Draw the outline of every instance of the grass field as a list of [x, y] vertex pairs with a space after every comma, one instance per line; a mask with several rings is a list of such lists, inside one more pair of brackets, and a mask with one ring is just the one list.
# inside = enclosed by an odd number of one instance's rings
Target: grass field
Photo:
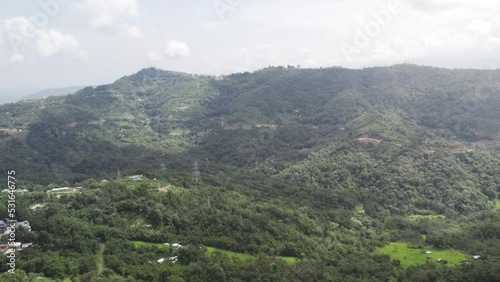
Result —
[[362, 204], [357, 204], [355, 208], [356, 212], [360, 212], [360, 211], [364, 210], [364, 205]]
[[254, 258], [254, 256], [247, 254], [234, 252], [220, 249], [211, 247], [206, 247], [208, 253], [212, 253], [218, 251], [228, 256], [233, 257], [237, 257], [243, 260], [252, 259]]
[[[407, 243], [401, 242], [394, 242], [389, 245], [379, 249], [378, 251], [383, 254], [389, 255], [393, 260], [397, 260], [401, 261], [401, 266], [406, 267], [413, 265], [424, 264], [428, 260], [433, 263], [437, 263], [437, 260], [440, 258], [449, 262], [445, 265], [452, 266], [462, 261], [470, 259], [467, 255], [459, 251], [451, 249], [440, 250], [430, 247], [426, 247], [424, 250], [418, 249], [409, 248]], [[433, 254], [426, 254], [425, 251], [431, 251]], [[428, 255], [432, 259], [427, 259]]]
[[[247, 254], [234, 252], [216, 248], [210, 247], [206, 247], [208, 253], [212, 253], [216, 251], [218, 251], [228, 256], [233, 257], [237, 257], [243, 260], [252, 259], [256, 258], [255, 257], [251, 255]], [[299, 260], [297, 258], [293, 257], [279, 257], [283, 260], [288, 263], [295, 263]]]
[[447, 218], [443, 215], [410, 215], [409, 218], [413, 220], [422, 219], [443, 219]]
[[[230, 257], [236, 257], [242, 260], [253, 259], [255, 259], [255, 256], [249, 254], [234, 252], [226, 250], [210, 247], [206, 247], [207, 251], [207, 253], [212, 253], [218, 251]], [[167, 246], [162, 244], [163, 243], [151, 243], [139, 241], [132, 241], [133, 245], [137, 247], [151, 247], [155, 246], [159, 248], [168, 248]], [[298, 259], [294, 257], [279, 257], [282, 259], [287, 263], [293, 264], [294, 263], [298, 262]]]
[[159, 248], [167, 248], [169, 247], [161, 243], [153, 243], [138, 241], [132, 241], [133, 245], [136, 247], [153, 247], [155, 246]]
[[496, 200], [495, 203], [496, 208], [499, 209], [500, 209], [500, 200]]
[[178, 128], [173, 130], [169, 133], [169, 135], [174, 136], [181, 136], [190, 134], [190, 130], [186, 129], [185, 130], [183, 129]]

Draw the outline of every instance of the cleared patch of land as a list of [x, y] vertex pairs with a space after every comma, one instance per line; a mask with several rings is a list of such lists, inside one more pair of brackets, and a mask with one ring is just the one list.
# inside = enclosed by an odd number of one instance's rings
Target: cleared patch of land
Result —
[[[207, 253], [220, 252], [230, 257], [236, 257], [242, 260], [255, 259], [255, 256], [248, 254], [230, 251], [212, 247], [206, 247], [207, 251]], [[169, 247], [161, 243], [153, 243], [138, 241], [132, 241], [133, 245], [137, 247], [150, 247], [167, 248]], [[300, 260], [294, 257], [279, 257], [287, 263], [293, 264], [299, 261]]]
[[356, 212], [359, 212], [364, 210], [364, 205], [362, 204], [357, 204], [355, 208]]
[[[469, 259], [469, 258], [466, 254], [456, 250], [450, 249], [446, 249], [442, 250], [431, 247], [427, 247], [423, 249], [410, 248], [407, 243], [401, 242], [393, 242], [387, 246], [380, 248], [377, 252], [388, 255], [394, 260], [399, 260], [404, 268], [413, 265], [417, 265], [426, 263], [428, 261], [432, 263], [438, 263], [438, 259], [446, 260], [448, 266], [452, 266]], [[431, 252], [431, 254], [426, 254], [426, 252]], [[430, 259], [426, 258], [430, 256]]]
[[99, 276], [102, 272], [104, 267], [103, 257], [105, 246], [104, 244], [100, 244], [99, 246], [99, 250], [97, 256], [97, 273]]
[[497, 209], [500, 209], [500, 200], [496, 200], [495, 203]]
[[190, 130], [186, 129], [177, 128], [173, 130], [168, 134], [171, 136], [181, 136], [190, 134]]

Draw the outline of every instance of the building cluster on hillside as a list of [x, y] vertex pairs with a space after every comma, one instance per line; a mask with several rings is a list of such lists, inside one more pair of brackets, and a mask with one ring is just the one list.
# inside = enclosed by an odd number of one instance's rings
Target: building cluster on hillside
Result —
[[[178, 256], [173, 256], [169, 258], [169, 261], [174, 264], [178, 261]], [[162, 264], [164, 263], [166, 259], [165, 258], [161, 258], [157, 260], [157, 263]]]
[[[0, 220], [0, 238], [6, 237], [10, 237], [12, 232], [16, 232], [9, 227], [13, 226], [16, 230], [21, 228], [31, 232], [31, 227], [28, 221], [24, 221], [18, 222], [8, 223], [9, 225], [2, 220]], [[33, 243], [28, 243], [14, 242], [7, 244], [0, 244], [0, 252], [7, 255], [13, 252], [21, 251], [33, 245]]]
[[[184, 247], [183, 245], [176, 243], [171, 244], [169, 243], [164, 243], [164, 245], [175, 249], [179, 249]], [[173, 256], [168, 259], [169, 262], [174, 264], [177, 263], [178, 259], [178, 256]], [[161, 258], [157, 260], [157, 263], [162, 264], [167, 260], [165, 258]]]
[[169, 243], [164, 243], [165, 246], [167, 246], [171, 247], [175, 249], [179, 249], [184, 247], [180, 244], [176, 243], [171, 244]]
[[36, 204], [30, 208], [31, 210], [35, 211], [46, 206], [46, 204]]
[[141, 181], [143, 177], [143, 175], [132, 175], [134, 176], [129, 176], [128, 179], [134, 181]]
[[[56, 193], [65, 194], [69, 194], [76, 193], [80, 191], [82, 187], [71, 188], [69, 187], [64, 187], [60, 188], [55, 188], [47, 191], [46, 193], [49, 194], [58, 194]], [[61, 195], [56, 196], [59, 198], [60, 196]]]

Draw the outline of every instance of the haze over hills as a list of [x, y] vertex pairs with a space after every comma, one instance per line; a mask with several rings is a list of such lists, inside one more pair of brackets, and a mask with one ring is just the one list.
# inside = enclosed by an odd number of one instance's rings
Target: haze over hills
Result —
[[56, 88], [43, 90], [24, 96], [20, 99], [18, 100], [23, 100], [38, 99], [55, 96], [60, 96], [72, 94], [84, 88], [84, 86], [74, 86], [72, 87]]
[[74, 87], [70, 87], [47, 89], [43, 90], [39, 89], [0, 89], [0, 104], [10, 103], [25, 100], [36, 99], [40, 99], [53, 96], [59, 96], [71, 94], [75, 92], [84, 88], [84, 86], [76, 86]]
[[[440, 278], [451, 274], [444, 268], [401, 268], [401, 264], [377, 253], [378, 248], [401, 241], [419, 246], [425, 260], [424, 246], [462, 251], [451, 261], [454, 276], [471, 275], [460, 259], [479, 253], [488, 258], [473, 266], [494, 276], [498, 262], [498, 212], [495, 207], [500, 191], [500, 70], [454, 70], [411, 65], [397, 65], [358, 70], [340, 68], [306, 69], [291, 67], [271, 67], [257, 71], [215, 77], [173, 72], [150, 68], [122, 78], [111, 84], [85, 88], [71, 95], [26, 101], [0, 106], [0, 126], [4, 132], [0, 140], [0, 170], [18, 170], [21, 185], [31, 185], [41, 191], [48, 190], [32, 184], [56, 186], [83, 183], [82, 195], [62, 199], [66, 206], [53, 203], [74, 217], [91, 221], [90, 227], [80, 227], [109, 248], [107, 264], [115, 275], [126, 271], [147, 276], [139, 263], [131, 270], [120, 263], [127, 240], [161, 242], [174, 238], [236, 252], [300, 258], [303, 262], [292, 269], [273, 261], [265, 265], [279, 265], [278, 274], [293, 273], [295, 278], [274, 281], [331, 281], [339, 277], [356, 281], [377, 281], [435, 271]], [[121, 175], [142, 175], [152, 181], [130, 187]], [[97, 242], [88, 242], [92, 257], [98, 251]], [[151, 224], [151, 230], [138, 230], [136, 224]], [[198, 257], [184, 264], [207, 262]], [[165, 179], [169, 184], [162, 187], [155, 179]], [[352, 261], [365, 266], [354, 271]], [[302, 277], [303, 271], [321, 276]], [[111, 184], [98, 184], [101, 179], [111, 180]], [[47, 209], [47, 214], [58, 213], [56, 209]], [[165, 196], [154, 194], [166, 190]], [[124, 244], [120, 249], [112, 244]]]
[[41, 90], [37, 89], [0, 89], [0, 104], [10, 103], [13, 102], [17, 101], [22, 97]]

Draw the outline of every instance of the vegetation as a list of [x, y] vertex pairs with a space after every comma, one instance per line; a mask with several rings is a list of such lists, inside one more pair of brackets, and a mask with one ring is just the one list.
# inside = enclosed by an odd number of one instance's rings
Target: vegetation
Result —
[[[33, 232], [18, 230], [18, 241], [35, 243], [18, 254], [16, 279], [6, 273], [0, 275], [0, 281], [28, 281], [40, 276], [59, 281], [302, 281], [498, 281], [500, 270], [500, 177], [499, 139], [500, 125], [500, 71], [449, 70], [406, 65], [358, 70], [271, 67], [251, 73], [240, 73], [218, 78], [146, 69], [108, 85], [85, 88], [72, 95], [0, 106], [0, 127], [10, 128], [0, 137], [0, 170], [16, 170], [17, 186], [31, 192], [16, 195], [16, 214], [19, 220], [30, 220]], [[82, 187], [69, 193], [46, 193], [56, 187]], [[187, 247], [178, 250], [164, 246], [164, 242], [177, 242]], [[177, 263], [157, 263], [159, 258], [179, 257]], [[1, 257], [0, 271], [7, 271], [6, 257]], [[0, 219], [8, 216], [7, 208], [0, 208]], [[41, 202], [47, 205], [34, 211], [30, 208]], [[0, 193], [0, 201], [7, 202], [7, 193]], [[427, 263], [426, 251], [431, 251], [431, 263]], [[448, 262], [437, 263], [438, 257]]]
[[429, 246], [422, 248], [412, 248], [408, 246], [408, 243], [400, 242], [394, 242], [380, 249], [379, 252], [383, 254], [389, 255], [392, 259], [400, 261], [402, 266], [407, 267], [413, 265], [417, 265], [427, 263], [440, 263], [446, 265], [452, 266], [471, 259], [471, 257], [459, 251], [453, 250], [452, 249], [440, 250]]

